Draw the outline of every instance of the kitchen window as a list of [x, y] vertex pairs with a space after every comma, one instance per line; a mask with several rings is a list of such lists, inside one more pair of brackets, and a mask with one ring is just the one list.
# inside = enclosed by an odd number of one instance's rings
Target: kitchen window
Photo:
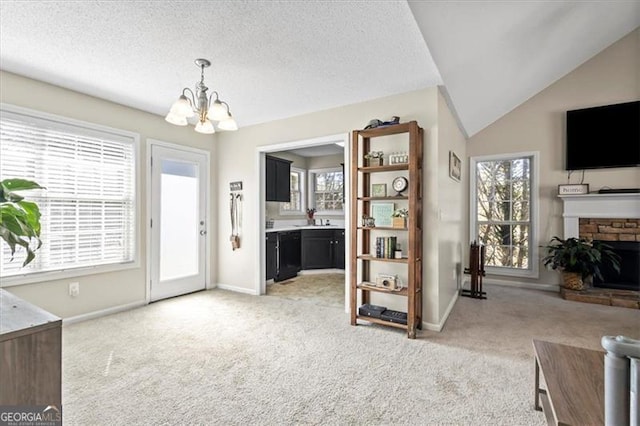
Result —
[[470, 199], [471, 213], [470, 229], [471, 241], [475, 240], [485, 245], [485, 270], [490, 274], [527, 277], [538, 277], [538, 253], [536, 242], [538, 214], [538, 152], [492, 156], [475, 157], [471, 159], [471, 195]]
[[294, 167], [291, 167], [290, 178], [290, 202], [286, 202], [280, 203], [280, 213], [283, 214], [297, 214], [295, 215], [305, 214], [305, 175], [306, 171], [302, 169]]
[[133, 267], [137, 261], [136, 186], [136, 155], [139, 138], [137, 134], [19, 108], [2, 105], [0, 121], [0, 179], [22, 178], [34, 181], [47, 189], [23, 192], [25, 198], [36, 203], [41, 210], [41, 248], [37, 250], [35, 259], [26, 266], [21, 267], [25, 254], [17, 247], [13, 262], [7, 244], [0, 246], [0, 274], [3, 278], [3, 284], [17, 284]]
[[344, 174], [342, 168], [331, 168], [327, 169], [317, 169], [309, 171], [310, 189], [310, 203], [315, 207], [318, 214], [344, 214]]

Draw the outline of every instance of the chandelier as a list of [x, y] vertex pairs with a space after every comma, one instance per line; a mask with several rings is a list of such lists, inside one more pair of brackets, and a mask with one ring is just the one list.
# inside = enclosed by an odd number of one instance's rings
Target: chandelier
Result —
[[180, 97], [171, 107], [165, 119], [169, 123], [180, 126], [186, 126], [188, 123], [187, 119], [197, 115], [198, 121], [195, 127], [195, 131], [206, 134], [210, 134], [215, 133], [214, 122], [218, 122], [218, 128], [221, 130], [237, 130], [237, 125], [230, 112], [228, 104], [220, 100], [217, 91], [212, 91], [210, 96], [206, 93], [209, 89], [204, 83], [204, 69], [211, 65], [210, 60], [200, 58], [195, 60], [195, 64], [201, 69], [201, 78], [195, 87], [195, 93], [189, 88], [184, 88]]

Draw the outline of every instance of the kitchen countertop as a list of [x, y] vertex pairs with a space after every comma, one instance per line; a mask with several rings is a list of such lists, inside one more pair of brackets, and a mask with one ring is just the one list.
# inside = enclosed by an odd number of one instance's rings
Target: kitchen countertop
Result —
[[289, 231], [296, 230], [303, 230], [312, 229], [316, 230], [323, 229], [344, 229], [344, 225], [288, 225], [286, 226], [276, 227], [264, 230], [268, 233], [273, 232]]

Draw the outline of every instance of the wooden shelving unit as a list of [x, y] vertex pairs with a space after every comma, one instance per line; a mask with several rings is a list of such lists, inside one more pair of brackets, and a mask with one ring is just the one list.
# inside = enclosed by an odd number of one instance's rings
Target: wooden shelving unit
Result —
[[[350, 303], [351, 325], [357, 325], [359, 320], [406, 330], [409, 338], [416, 338], [416, 329], [421, 328], [422, 316], [422, 197], [423, 129], [419, 127], [416, 121], [365, 130], [356, 130], [352, 132], [351, 191], [351, 228], [349, 232], [351, 244]], [[370, 303], [372, 293], [392, 297], [403, 297], [406, 301], [407, 325], [372, 317], [359, 315], [358, 308], [363, 304]], [[375, 149], [376, 138], [403, 134], [408, 137], [401, 148], [407, 150], [409, 159], [408, 163], [373, 166], [366, 165], [364, 155]], [[409, 211], [407, 226], [403, 228], [384, 226], [369, 227], [363, 226], [362, 215], [370, 213], [371, 203], [380, 201], [401, 202]], [[382, 178], [389, 182], [392, 177], [388, 172], [405, 172], [409, 182], [408, 190], [400, 196], [371, 196], [372, 175], [381, 173]], [[371, 270], [379, 262], [383, 265], [399, 265], [406, 268], [406, 278], [405, 287], [399, 292], [376, 286], [376, 279]], [[387, 233], [391, 232], [401, 234], [404, 242], [402, 259], [376, 257], [371, 244], [379, 233]]]

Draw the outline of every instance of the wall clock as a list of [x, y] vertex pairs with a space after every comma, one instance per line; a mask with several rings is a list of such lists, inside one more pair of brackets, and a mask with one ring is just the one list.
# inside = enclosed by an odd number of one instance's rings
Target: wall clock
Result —
[[394, 179], [392, 183], [392, 188], [397, 192], [396, 196], [401, 196], [403, 191], [405, 191], [408, 187], [408, 181], [405, 177], [399, 176]]

